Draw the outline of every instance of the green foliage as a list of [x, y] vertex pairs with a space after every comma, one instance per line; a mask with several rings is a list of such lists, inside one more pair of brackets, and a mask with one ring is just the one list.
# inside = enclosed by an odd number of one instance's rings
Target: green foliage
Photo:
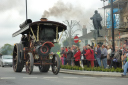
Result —
[[82, 71], [84, 69], [82, 67], [78, 67], [80, 68], [78, 69]]
[[51, 48], [51, 52], [52, 52], [56, 53], [59, 49], [60, 51], [61, 45], [57, 43], [56, 43], [55, 42], [54, 47]]
[[[68, 47], [69, 45], [69, 41], [68, 43], [69, 39], [68, 37], [67, 39], [63, 41], [63, 45], [64, 47]], [[74, 39], [72, 37], [71, 42], [72, 43], [70, 44], [75, 45], [79, 47], [80, 45], [78, 41], [78, 43], [74, 43]]]
[[101, 67], [93, 67], [95, 68], [87, 67], [85, 64], [84, 68], [76, 66], [62, 65], [61, 64], [61, 68], [64, 69], [75, 70], [79, 70], [92, 71], [96, 71], [109, 72], [123, 72], [123, 69], [122, 68], [118, 68], [114, 69], [115, 68], [109, 68], [105, 69]]
[[64, 40], [63, 43], [64, 48], [65, 47], [69, 46], [69, 44], [67, 40]]
[[9, 44], [5, 44], [1, 49], [0, 51], [2, 55], [12, 55], [13, 51], [13, 47], [15, 47]]

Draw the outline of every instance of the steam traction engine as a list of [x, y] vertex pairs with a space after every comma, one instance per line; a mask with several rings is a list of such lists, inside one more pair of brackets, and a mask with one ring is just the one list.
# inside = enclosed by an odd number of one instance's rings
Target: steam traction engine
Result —
[[34, 71], [33, 70], [34, 65], [39, 67], [39, 71], [42, 72], [48, 72], [51, 64], [52, 70], [52, 72], [56, 75], [57, 75], [60, 69], [60, 59], [58, 55], [56, 54], [50, 54], [50, 50], [53, 46], [54, 48], [54, 43], [57, 43], [60, 39], [61, 38], [62, 34], [61, 34], [60, 38], [58, 33], [61, 32], [65, 31], [67, 28], [64, 24], [57, 22], [51, 21], [47, 21], [47, 19], [45, 18], [41, 18], [41, 21], [33, 22], [29, 19], [28, 19], [23, 23], [20, 26], [20, 30], [19, 30], [12, 35], [14, 37], [20, 34], [22, 34], [22, 38], [20, 43], [16, 43], [14, 46], [13, 55], [13, 70], [16, 72], [22, 72], [22, 70], [24, 67], [25, 65], [26, 71], [29, 75], [30, 74]]

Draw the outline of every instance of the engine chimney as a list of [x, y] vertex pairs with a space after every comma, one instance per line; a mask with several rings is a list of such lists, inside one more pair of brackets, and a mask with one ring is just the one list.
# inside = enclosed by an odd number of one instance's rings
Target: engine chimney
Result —
[[42, 18], [39, 20], [43, 21], [47, 21], [47, 18]]

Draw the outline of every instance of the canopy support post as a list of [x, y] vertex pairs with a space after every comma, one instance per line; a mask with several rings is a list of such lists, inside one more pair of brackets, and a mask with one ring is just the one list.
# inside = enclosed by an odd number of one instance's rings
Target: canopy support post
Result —
[[33, 28], [30, 28], [33, 35], [35, 39], [35, 42], [36, 40], [37, 42], [36, 37], [32, 29]]

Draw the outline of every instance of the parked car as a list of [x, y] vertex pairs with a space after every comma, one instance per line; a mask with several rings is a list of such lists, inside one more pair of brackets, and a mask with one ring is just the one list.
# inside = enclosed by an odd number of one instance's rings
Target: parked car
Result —
[[0, 64], [2, 67], [7, 66], [12, 66], [12, 55], [2, 55], [0, 58]]

